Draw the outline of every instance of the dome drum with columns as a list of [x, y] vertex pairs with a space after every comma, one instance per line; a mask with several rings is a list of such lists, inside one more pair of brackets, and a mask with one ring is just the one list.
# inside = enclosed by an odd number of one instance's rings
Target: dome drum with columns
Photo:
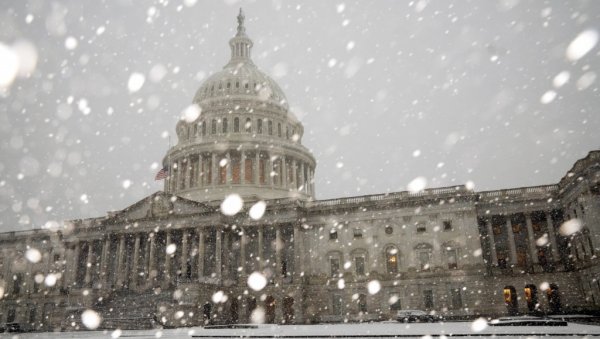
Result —
[[249, 57], [253, 43], [245, 34], [244, 14], [240, 11], [236, 36], [230, 40], [231, 59], [222, 70], [208, 78], [196, 93], [193, 103], [201, 113], [194, 121], [181, 120], [177, 125], [178, 144], [169, 150], [162, 163], [171, 170], [169, 177], [165, 182], [165, 191], [196, 201], [218, 200], [231, 193], [237, 193], [245, 199], [272, 199], [292, 197], [311, 200], [314, 196], [313, 180], [316, 163], [314, 157], [301, 143], [304, 128], [289, 110], [286, 97], [276, 82], [258, 69]]

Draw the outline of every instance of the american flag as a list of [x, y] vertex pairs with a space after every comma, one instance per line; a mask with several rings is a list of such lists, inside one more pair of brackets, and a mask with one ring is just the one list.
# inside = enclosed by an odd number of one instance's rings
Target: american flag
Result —
[[155, 181], [162, 180], [166, 179], [168, 176], [169, 170], [167, 166], [165, 166], [158, 172], [157, 173], [155, 177]]

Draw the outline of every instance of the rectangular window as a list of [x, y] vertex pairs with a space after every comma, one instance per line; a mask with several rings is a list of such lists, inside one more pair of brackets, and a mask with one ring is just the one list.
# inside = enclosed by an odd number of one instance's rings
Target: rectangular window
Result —
[[418, 252], [418, 259], [422, 270], [428, 270], [430, 265], [430, 253], [427, 251], [422, 251]]
[[364, 276], [365, 274], [365, 258], [361, 256], [357, 256], [359, 257], [355, 257], [355, 266], [356, 274], [359, 276]]
[[226, 183], [227, 175], [227, 167], [230, 165], [228, 164], [225, 166], [219, 166], [219, 182], [220, 184], [224, 184]]
[[433, 292], [432, 290], [424, 290], [423, 292], [424, 308], [427, 309], [431, 309], [434, 307]]
[[273, 123], [270, 119], [268, 122], [268, 135], [273, 135]]
[[368, 311], [367, 308], [367, 296], [364, 294], [359, 294], [358, 303], [359, 312], [365, 313]]
[[425, 233], [426, 231], [426, 224], [421, 222], [416, 225], [416, 231], [418, 234]]
[[330, 258], [330, 263], [331, 275], [332, 277], [336, 277], [339, 276], [340, 270], [340, 260], [337, 258]]
[[390, 311], [393, 311], [394, 313], [402, 309], [401, 305], [401, 301], [399, 297], [396, 295], [390, 295], [389, 299], [388, 299], [390, 303]]
[[231, 158], [232, 174], [232, 183], [235, 184], [240, 184], [241, 175], [240, 170], [241, 172], [241, 165], [239, 156], [234, 156]]
[[451, 231], [453, 230], [452, 221], [448, 220], [443, 222], [443, 231]]
[[252, 159], [245, 158], [245, 172], [244, 177], [245, 183], [252, 183], [254, 182], [253, 169]]
[[341, 295], [333, 295], [332, 298], [332, 314], [338, 316], [342, 316], [343, 314], [343, 299]]
[[457, 250], [455, 249], [450, 249], [446, 251], [448, 267], [450, 269], [456, 269], [457, 267]]
[[257, 132], [258, 134], [262, 134], [263, 133], [262, 124], [262, 119], [258, 119], [257, 122]]
[[361, 239], [363, 236], [362, 230], [358, 228], [355, 228], [353, 231], [353, 235], [354, 239]]
[[338, 238], [338, 234], [336, 230], [331, 230], [329, 234], [329, 239], [332, 240], [337, 240]]
[[462, 297], [461, 294], [461, 290], [458, 288], [454, 289], [451, 289], [451, 297], [452, 305], [453, 309], [459, 309], [463, 307]]
[[266, 163], [265, 159], [260, 159], [259, 162], [259, 180], [260, 184], [266, 184], [266, 177], [265, 175]]

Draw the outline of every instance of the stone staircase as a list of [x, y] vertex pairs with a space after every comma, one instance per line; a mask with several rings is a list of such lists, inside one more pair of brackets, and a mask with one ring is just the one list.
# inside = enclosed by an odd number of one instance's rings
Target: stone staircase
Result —
[[171, 300], [172, 296], [167, 292], [156, 294], [151, 290], [138, 292], [127, 290], [120, 290], [112, 292], [110, 296], [94, 307], [104, 317], [100, 328], [109, 329], [152, 329], [160, 326], [157, 317], [157, 307], [161, 302]]

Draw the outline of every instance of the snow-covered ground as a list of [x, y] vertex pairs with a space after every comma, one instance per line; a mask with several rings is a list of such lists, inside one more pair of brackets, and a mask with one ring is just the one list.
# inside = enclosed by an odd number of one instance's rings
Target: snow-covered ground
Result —
[[255, 328], [237, 329], [216, 329], [190, 328], [155, 330], [124, 331], [120, 332], [110, 331], [95, 331], [15, 334], [3, 334], [1, 338], [25, 339], [32, 338], [117, 338], [245, 338], [266, 338], [270, 337], [315, 338], [333, 337], [338, 338], [421, 338], [425, 336], [442, 337], [497, 337], [525, 338], [540, 337], [550, 333], [553, 338], [594, 337], [600, 337], [600, 326], [570, 323], [566, 326], [521, 326], [493, 327], [479, 326], [471, 322], [426, 323], [408, 324], [393, 322], [383, 322], [381, 323], [358, 324], [290, 325], [286, 326], [268, 325], [260, 325]]

